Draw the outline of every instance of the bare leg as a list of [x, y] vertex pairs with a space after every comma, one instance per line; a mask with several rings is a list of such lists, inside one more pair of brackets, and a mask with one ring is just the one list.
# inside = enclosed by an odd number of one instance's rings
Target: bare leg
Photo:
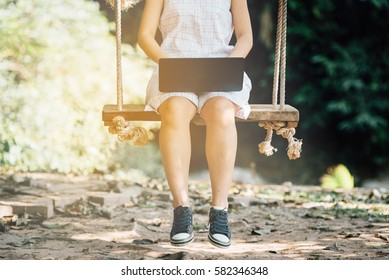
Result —
[[167, 179], [173, 198], [173, 206], [174, 208], [181, 205], [189, 205], [188, 184], [189, 169], [191, 153], [190, 122], [196, 113], [197, 109], [193, 103], [184, 97], [171, 97], [160, 106], [159, 111], [161, 118], [160, 141], [160, 149]]
[[224, 97], [215, 97], [208, 100], [202, 109], [201, 114], [206, 124], [206, 153], [210, 174], [212, 190], [212, 205], [215, 206], [228, 207], [228, 194], [232, 179], [232, 175], [235, 162], [237, 146], [237, 134], [235, 122], [235, 114], [239, 107]]

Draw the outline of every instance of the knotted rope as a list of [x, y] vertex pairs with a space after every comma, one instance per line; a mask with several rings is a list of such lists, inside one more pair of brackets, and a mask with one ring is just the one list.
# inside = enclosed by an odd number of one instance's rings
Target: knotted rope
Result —
[[301, 140], [294, 138], [294, 136], [296, 132], [295, 128], [291, 127], [292, 128], [285, 127], [276, 131], [277, 135], [280, 135], [288, 140], [288, 143], [287, 154], [290, 160], [294, 160], [300, 157], [302, 146], [302, 140]]
[[113, 117], [113, 123], [108, 129], [111, 134], [117, 134], [118, 139], [120, 142], [124, 142], [129, 141], [133, 144], [137, 146], [142, 146], [147, 144], [154, 136], [150, 131], [142, 127], [130, 127], [123, 117], [119, 116]]
[[278, 150], [272, 146], [271, 142], [273, 134], [273, 130], [279, 135], [288, 140], [287, 154], [290, 160], [296, 159], [300, 157], [302, 146], [302, 140], [297, 139], [294, 137], [295, 133], [295, 128], [291, 127], [286, 127], [286, 122], [259, 122], [259, 126], [265, 129], [267, 132], [265, 140], [258, 145], [259, 151], [262, 154], [269, 156], [273, 155]]
[[258, 145], [259, 151], [261, 154], [265, 154], [266, 156], [270, 156], [274, 154], [274, 152], [277, 152], [277, 149], [272, 146], [271, 143], [272, 138], [273, 134], [273, 130], [277, 130], [280, 128], [285, 126], [285, 122], [261, 122], [260, 121], [259, 126], [263, 128], [267, 131], [266, 136], [264, 141]]
[[[125, 10], [132, 7], [132, 6], [141, 1], [142, 0], [106, 0], [111, 6], [115, 8], [116, 32], [116, 41], [117, 79], [117, 102], [118, 110], [122, 112], [123, 106], [122, 74], [121, 35], [121, 10]], [[122, 142], [129, 141], [135, 145], [142, 146], [147, 144], [149, 140], [153, 139], [153, 135], [150, 131], [143, 127], [131, 127], [125, 120], [122, 116], [115, 116], [112, 121], [113, 124], [108, 129], [110, 133], [118, 135], [118, 140]]]

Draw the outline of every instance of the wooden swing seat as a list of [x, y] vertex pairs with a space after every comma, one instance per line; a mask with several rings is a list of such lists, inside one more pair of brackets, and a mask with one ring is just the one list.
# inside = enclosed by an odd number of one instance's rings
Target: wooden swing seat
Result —
[[[295, 108], [289, 105], [284, 105], [284, 110], [280, 110], [279, 108], [275, 109], [273, 105], [269, 104], [250, 104], [251, 111], [247, 120], [236, 118], [236, 122], [262, 122], [266, 121], [273, 122], [286, 122], [288, 127], [297, 127], [299, 119], [299, 111]], [[112, 126], [112, 119], [117, 116], [121, 116], [125, 118], [126, 121], [160, 121], [160, 115], [159, 115], [153, 111], [144, 111], [145, 105], [124, 104], [122, 110], [119, 110], [117, 105], [104, 105], [102, 113], [102, 119], [105, 126]], [[204, 125], [204, 122], [198, 113], [193, 119], [192, 122], [197, 125]]]

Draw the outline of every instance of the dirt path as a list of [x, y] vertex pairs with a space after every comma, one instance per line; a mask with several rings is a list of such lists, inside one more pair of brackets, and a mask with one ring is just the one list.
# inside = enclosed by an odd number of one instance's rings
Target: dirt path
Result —
[[169, 194], [165, 182], [154, 180], [140, 182], [118, 181], [103, 176], [87, 177], [72, 177], [53, 174], [0, 175], [0, 204], [11, 204], [17, 202], [28, 202], [33, 204], [44, 200], [54, 205], [54, 214], [47, 219], [43, 218], [45, 214], [35, 213], [28, 206], [23, 209], [31, 214], [7, 215], [0, 220], [0, 259], [155, 259], [344, 259], [389, 259], [389, 194], [387, 190], [355, 190], [348, 192], [328, 192], [316, 187], [253, 185], [243, 185], [236, 183], [231, 190], [230, 211], [230, 222], [233, 233], [233, 243], [229, 249], [218, 249], [207, 242], [208, 207], [210, 199], [210, 190], [207, 182], [193, 182], [190, 186], [194, 217], [195, 241], [187, 247], [172, 247], [168, 241], [172, 214]]

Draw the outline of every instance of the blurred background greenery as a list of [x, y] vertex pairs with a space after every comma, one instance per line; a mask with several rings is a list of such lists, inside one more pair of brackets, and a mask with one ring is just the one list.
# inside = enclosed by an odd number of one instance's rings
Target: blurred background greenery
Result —
[[[139, 176], [164, 177], [156, 142], [141, 149], [118, 143], [104, 128], [101, 121], [101, 109], [104, 103], [115, 103], [115, 62], [113, 13], [103, 0], [0, 0], [0, 124], [0, 162], [2, 170], [43, 171], [85, 173], [100, 172], [120, 172]], [[302, 159], [289, 161], [284, 151], [286, 144], [282, 138], [274, 137], [274, 144], [280, 151], [268, 159], [257, 153], [257, 144], [265, 137], [265, 132], [254, 124], [238, 124], [239, 142], [237, 165], [249, 169], [267, 181], [278, 183], [286, 181], [302, 184], [318, 184], [321, 176], [329, 167], [341, 163], [349, 168], [358, 186], [370, 178], [389, 175], [389, 35], [389, 0], [321, 0], [311, 1], [289, 0], [288, 28], [287, 103], [299, 108], [301, 119], [296, 137], [304, 139]], [[255, 45], [247, 59], [247, 72], [254, 83], [250, 103], [270, 103], [277, 8], [277, 0], [248, 0], [254, 34]], [[125, 102], [143, 103], [145, 88], [153, 66], [136, 45], [137, 31], [144, 2], [123, 14], [124, 72]], [[193, 127], [193, 171], [206, 169], [204, 151], [204, 127]]]
[[[135, 174], [143, 173], [138, 170], [141, 161], [144, 166], [144, 175], [163, 176], [162, 169], [156, 173], [156, 166], [160, 166], [159, 158], [153, 155], [158, 153], [156, 147], [151, 146], [141, 152], [140, 149], [117, 143], [116, 139], [108, 134], [101, 121], [102, 104], [115, 102], [115, 41], [110, 31], [113, 27], [99, 10], [99, 4], [92, 1], [64, 0], [24, 0], [16, 1], [0, 0], [0, 88], [1, 100], [0, 163], [3, 168], [13, 168], [24, 171], [47, 171], [85, 173], [98, 172], [111, 172], [119, 169], [134, 170]], [[130, 99], [125, 102], [142, 103], [147, 80], [151, 74], [149, 62], [144, 55], [127, 44], [123, 50], [124, 54], [123, 69], [128, 78], [124, 82], [124, 90]]]

